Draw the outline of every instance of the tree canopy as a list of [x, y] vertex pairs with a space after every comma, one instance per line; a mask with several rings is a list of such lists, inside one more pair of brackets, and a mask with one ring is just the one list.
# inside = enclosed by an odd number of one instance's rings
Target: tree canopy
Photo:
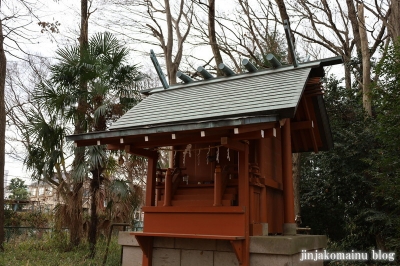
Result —
[[331, 247], [340, 250], [347, 250], [354, 249], [363, 250], [378, 249], [399, 252], [400, 222], [399, 202], [400, 168], [398, 152], [400, 131], [399, 127], [400, 107], [399, 97], [400, 49], [399, 42], [388, 48], [386, 55], [380, 63], [375, 67], [376, 74], [380, 77], [373, 87], [374, 108], [372, 117], [366, 116], [362, 107], [362, 97], [357, 93], [357, 88], [349, 89], [342, 86], [340, 81], [333, 77], [329, 78], [325, 81], [327, 109], [330, 119], [335, 145], [333, 150], [318, 154], [310, 154], [303, 159], [301, 190], [301, 202], [303, 223], [312, 227], [316, 233], [325, 234], [332, 240]]
[[8, 186], [8, 190], [11, 194], [10, 196], [9, 194], [9, 199], [16, 200], [28, 200], [29, 198], [29, 194], [27, 185], [25, 185], [25, 181], [19, 178], [13, 178]]

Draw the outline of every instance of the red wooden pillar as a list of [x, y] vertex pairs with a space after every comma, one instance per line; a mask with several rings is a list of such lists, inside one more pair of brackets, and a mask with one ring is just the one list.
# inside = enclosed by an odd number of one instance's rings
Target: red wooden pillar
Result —
[[[159, 154], [155, 153], [148, 157], [147, 181], [146, 184], [146, 193], [145, 206], [155, 206], [155, 191], [156, 183], [157, 167], [158, 155]], [[145, 266], [152, 266], [152, 261], [153, 237], [135, 237], [138, 241], [143, 252], [142, 265]], [[144, 216], [144, 224], [143, 231], [146, 231], [146, 219]]]
[[[268, 156], [270, 151], [267, 149], [266, 142], [271, 140], [264, 139], [262, 139], [258, 141], [258, 161], [260, 169], [261, 177], [266, 178], [272, 178], [268, 170], [267, 160], [271, 160], [272, 162], [271, 156]], [[267, 189], [265, 185], [261, 190], [260, 197], [260, 222], [263, 223], [267, 223], [268, 221], [268, 215], [267, 194]]]
[[284, 228], [283, 233], [289, 235], [296, 234], [296, 229], [294, 207], [294, 199], [292, 164], [292, 157], [291, 136], [290, 119], [286, 119], [285, 123], [282, 129], [282, 175], [283, 187], [284, 209]]
[[156, 180], [157, 168], [158, 154], [156, 153], [152, 156], [148, 157], [148, 165], [147, 176], [146, 189], [146, 193], [145, 206], [155, 206], [155, 194]]
[[165, 181], [164, 198], [164, 205], [162, 206], [171, 206], [172, 190], [172, 177], [171, 168], [168, 168], [165, 177]]
[[249, 174], [249, 148], [246, 144], [244, 150], [239, 151], [239, 184], [238, 182], [239, 190], [239, 206], [243, 206], [245, 209], [245, 216], [244, 214], [245, 222], [245, 239], [243, 245], [244, 250], [243, 255], [244, 256], [242, 261], [241, 266], [249, 266], [250, 261], [249, 258], [249, 250], [250, 240], [249, 236], [250, 224], [250, 197]]
[[222, 204], [222, 181], [221, 172], [221, 168], [218, 164], [215, 169], [214, 178], [214, 202], [213, 206], [221, 206]]

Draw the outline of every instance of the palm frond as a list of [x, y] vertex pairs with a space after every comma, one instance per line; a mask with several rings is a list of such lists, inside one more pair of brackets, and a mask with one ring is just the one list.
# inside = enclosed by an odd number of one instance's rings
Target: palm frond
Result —
[[113, 195], [122, 200], [127, 200], [130, 195], [130, 190], [128, 185], [127, 184], [126, 180], [118, 179], [116, 179], [112, 181], [110, 187], [110, 191]]
[[[73, 166], [73, 169], [71, 175], [73, 181], [79, 183], [84, 181], [88, 172], [87, 164], [86, 164], [85, 160], [76, 160], [77, 164]], [[85, 150], [85, 148], [83, 147], [78, 147], [74, 149], [83, 150], [81, 149]]]
[[69, 46], [65, 48], [61, 48], [56, 51], [56, 54], [59, 56], [58, 59], [60, 62], [61, 63], [56, 65], [60, 65], [70, 65], [68, 66], [78, 65], [80, 61], [80, 50], [79, 46]]
[[103, 145], [100, 145], [96, 146], [88, 146], [87, 149], [87, 162], [90, 168], [93, 169], [97, 168], [104, 167], [105, 163], [106, 153], [105, 146]]
[[80, 97], [82, 97], [82, 93], [77, 92], [69, 90], [62, 86], [55, 86], [52, 82], [47, 80], [42, 82], [37, 85], [33, 96], [33, 100], [37, 102], [41, 108], [45, 108], [49, 113], [56, 112], [62, 114], [60, 115], [65, 115], [65, 110], [71, 106], [75, 105]]
[[109, 54], [116, 50], [120, 49], [120, 45], [118, 39], [112, 34], [108, 32], [103, 32], [105, 33], [98, 33], [91, 37], [89, 41], [89, 48], [92, 55], [96, 55], [97, 56], [107, 54]]
[[97, 124], [100, 118], [105, 116], [108, 113], [109, 109], [109, 105], [105, 104], [104, 104], [100, 106], [94, 111], [94, 120], [96, 124]]

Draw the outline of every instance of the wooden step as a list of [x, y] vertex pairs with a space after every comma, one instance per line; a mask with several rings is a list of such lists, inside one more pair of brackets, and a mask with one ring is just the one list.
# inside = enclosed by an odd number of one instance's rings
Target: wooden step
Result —
[[[214, 187], [190, 187], [180, 186], [176, 191], [176, 193], [185, 194], [192, 194], [192, 193], [196, 194], [205, 193], [210, 193], [214, 191]], [[229, 184], [226, 188], [226, 191], [231, 192], [235, 192], [237, 191], [237, 187], [235, 186], [229, 186]], [[162, 191], [163, 193], [163, 190]]]
[[[188, 189], [190, 190], [182, 189], [178, 189], [175, 191], [175, 195], [214, 195], [214, 189], [210, 190], [205, 190], [198, 191], [200, 190], [196, 190]], [[238, 193], [238, 189], [235, 187], [227, 187], [225, 190], [224, 194], [230, 194], [237, 195]], [[164, 195], [164, 191], [161, 191], [160, 196], [163, 197]]]
[[180, 187], [176, 190], [175, 195], [190, 194], [213, 194], [214, 192], [214, 188], [212, 187], [203, 187], [205, 188], [199, 187], [190, 187], [186, 188], [182, 187]]
[[[213, 200], [214, 198], [214, 194], [183, 194], [179, 195], [174, 195], [173, 200]], [[227, 194], [227, 193], [223, 195], [222, 199], [231, 200], [235, 200], [236, 198], [236, 194]]]
[[[172, 200], [171, 203], [172, 206], [213, 206], [214, 202], [213, 200]], [[222, 206], [232, 206], [232, 200], [225, 199], [223, 200], [222, 201]], [[162, 201], [158, 201], [158, 205], [156, 206], [163, 206], [164, 202]]]

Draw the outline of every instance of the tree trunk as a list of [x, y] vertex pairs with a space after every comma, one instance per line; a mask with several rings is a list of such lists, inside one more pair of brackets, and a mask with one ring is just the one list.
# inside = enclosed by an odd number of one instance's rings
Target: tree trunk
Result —
[[90, 184], [90, 195], [91, 199], [90, 206], [90, 223], [88, 236], [89, 248], [90, 251], [89, 256], [90, 258], [94, 258], [96, 252], [97, 234], [98, 221], [97, 208], [97, 196], [101, 181], [101, 177], [100, 175], [102, 170], [98, 168], [92, 171], [91, 170], [92, 176], [92, 178]]
[[173, 24], [172, 17], [169, 0], [164, 1], [165, 5], [165, 9], [167, 28], [167, 44], [164, 48], [163, 46], [165, 58], [168, 75], [169, 83], [171, 85], [176, 84], [176, 74], [178, 70], [178, 66], [174, 65], [174, 63], [172, 57], [174, 41], [173, 34]]
[[[73, 191], [73, 206], [71, 212], [70, 242], [74, 247], [80, 244], [82, 233], [82, 196], [83, 178], [78, 178], [81, 180], [75, 180]], [[84, 51], [88, 45], [88, 0], [81, 0], [81, 25], [79, 41], [80, 41], [80, 54], [82, 58]], [[84, 124], [87, 106], [86, 98], [83, 97], [82, 96], [78, 102], [77, 113], [77, 117], [75, 121], [74, 134], [80, 134], [86, 132], [86, 128], [83, 126]], [[73, 165], [75, 169], [79, 164], [83, 162], [84, 158], [84, 149], [75, 149]], [[87, 84], [81, 77], [80, 86], [81, 91], [87, 91]]]
[[216, 64], [217, 74], [217, 76], [222, 76], [224, 75], [222, 71], [222, 70], [219, 69], [218, 65], [223, 62], [222, 59], [216, 37], [215, 24], [215, 0], [209, 0], [208, 10], [209, 8], [208, 17], [208, 28], [210, 45], [213, 53]]
[[345, 76], [345, 85], [347, 89], [351, 89], [352, 88], [351, 75], [351, 70], [349, 64], [351, 59], [350, 56], [345, 56], [344, 59], [344, 64], [343, 64]]
[[[80, 41], [80, 57], [82, 58], [88, 46], [88, 0], [81, 0], [81, 25], [79, 41]], [[87, 129], [83, 126], [87, 109], [87, 100], [85, 97], [81, 97], [78, 103], [77, 112], [77, 118], [75, 122], [75, 134], [85, 133]], [[81, 74], [80, 79], [80, 91], [87, 91], [87, 83]], [[79, 157], [74, 160], [81, 160], [81, 158]]]
[[393, 39], [394, 42], [399, 39], [400, 35], [400, 0], [391, 0], [390, 9], [391, 7], [391, 13], [389, 17], [389, 24], [388, 22], [389, 28], [388, 26], [389, 32], [390, 34]]
[[368, 42], [367, 31], [366, 33], [364, 14], [364, 5], [359, 3], [358, 7], [359, 23], [359, 27], [361, 44], [362, 66], [362, 75], [363, 101], [363, 105], [364, 109], [368, 115], [368, 116], [372, 116], [372, 110], [371, 87], [371, 69], [370, 56], [371, 58]]
[[88, 12], [88, 0], [81, 0], [81, 23], [80, 36], [79, 41], [80, 39], [80, 46], [81, 50], [80, 50], [82, 53], [82, 49], [87, 47], [88, 43], [88, 17], [89, 19]]
[[[278, 6], [278, 7], [280, 14], [282, 22], [283, 23], [285, 19], [286, 20], [289, 22], [289, 18], [285, 4], [284, 0], [275, 0]], [[295, 58], [292, 58], [292, 55], [288, 47], [288, 62], [289, 64], [293, 63]], [[294, 47], [295, 47], [295, 40], [292, 32], [292, 39]]]
[[[5, 90], [6, 68], [6, 58], [4, 48], [4, 38], [2, 25], [2, 21], [0, 21], [0, 252], [4, 252], [4, 240], [5, 236], [4, 229], [4, 185], [5, 151], [5, 135], [6, 123], [5, 102], [4, 96]], [[0, 10], [1, 8], [1, 1], [0, 3]]]
[[357, 15], [353, 0], [346, 0], [347, 7], [348, 11], [348, 16], [351, 23], [353, 32], [355, 45], [356, 45], [357, 53], [358, 56], [361, 56], [361, 41], [359, 27], [359, 22], [357, 18]]
[[77, 246], [80, 244], [82, 235], [82, 218], [83, 220], [82, 213], [82, 197], [83, 193], [82, 189], [83, 183], [79, 182], [79, 183], [74, 184], [72, 195], [71, 203], [72, 203], [70, 207], [71, 209], [69, 210], [71, 223], [69, 228], [70, 232], [70, 244], [73, 246]]

